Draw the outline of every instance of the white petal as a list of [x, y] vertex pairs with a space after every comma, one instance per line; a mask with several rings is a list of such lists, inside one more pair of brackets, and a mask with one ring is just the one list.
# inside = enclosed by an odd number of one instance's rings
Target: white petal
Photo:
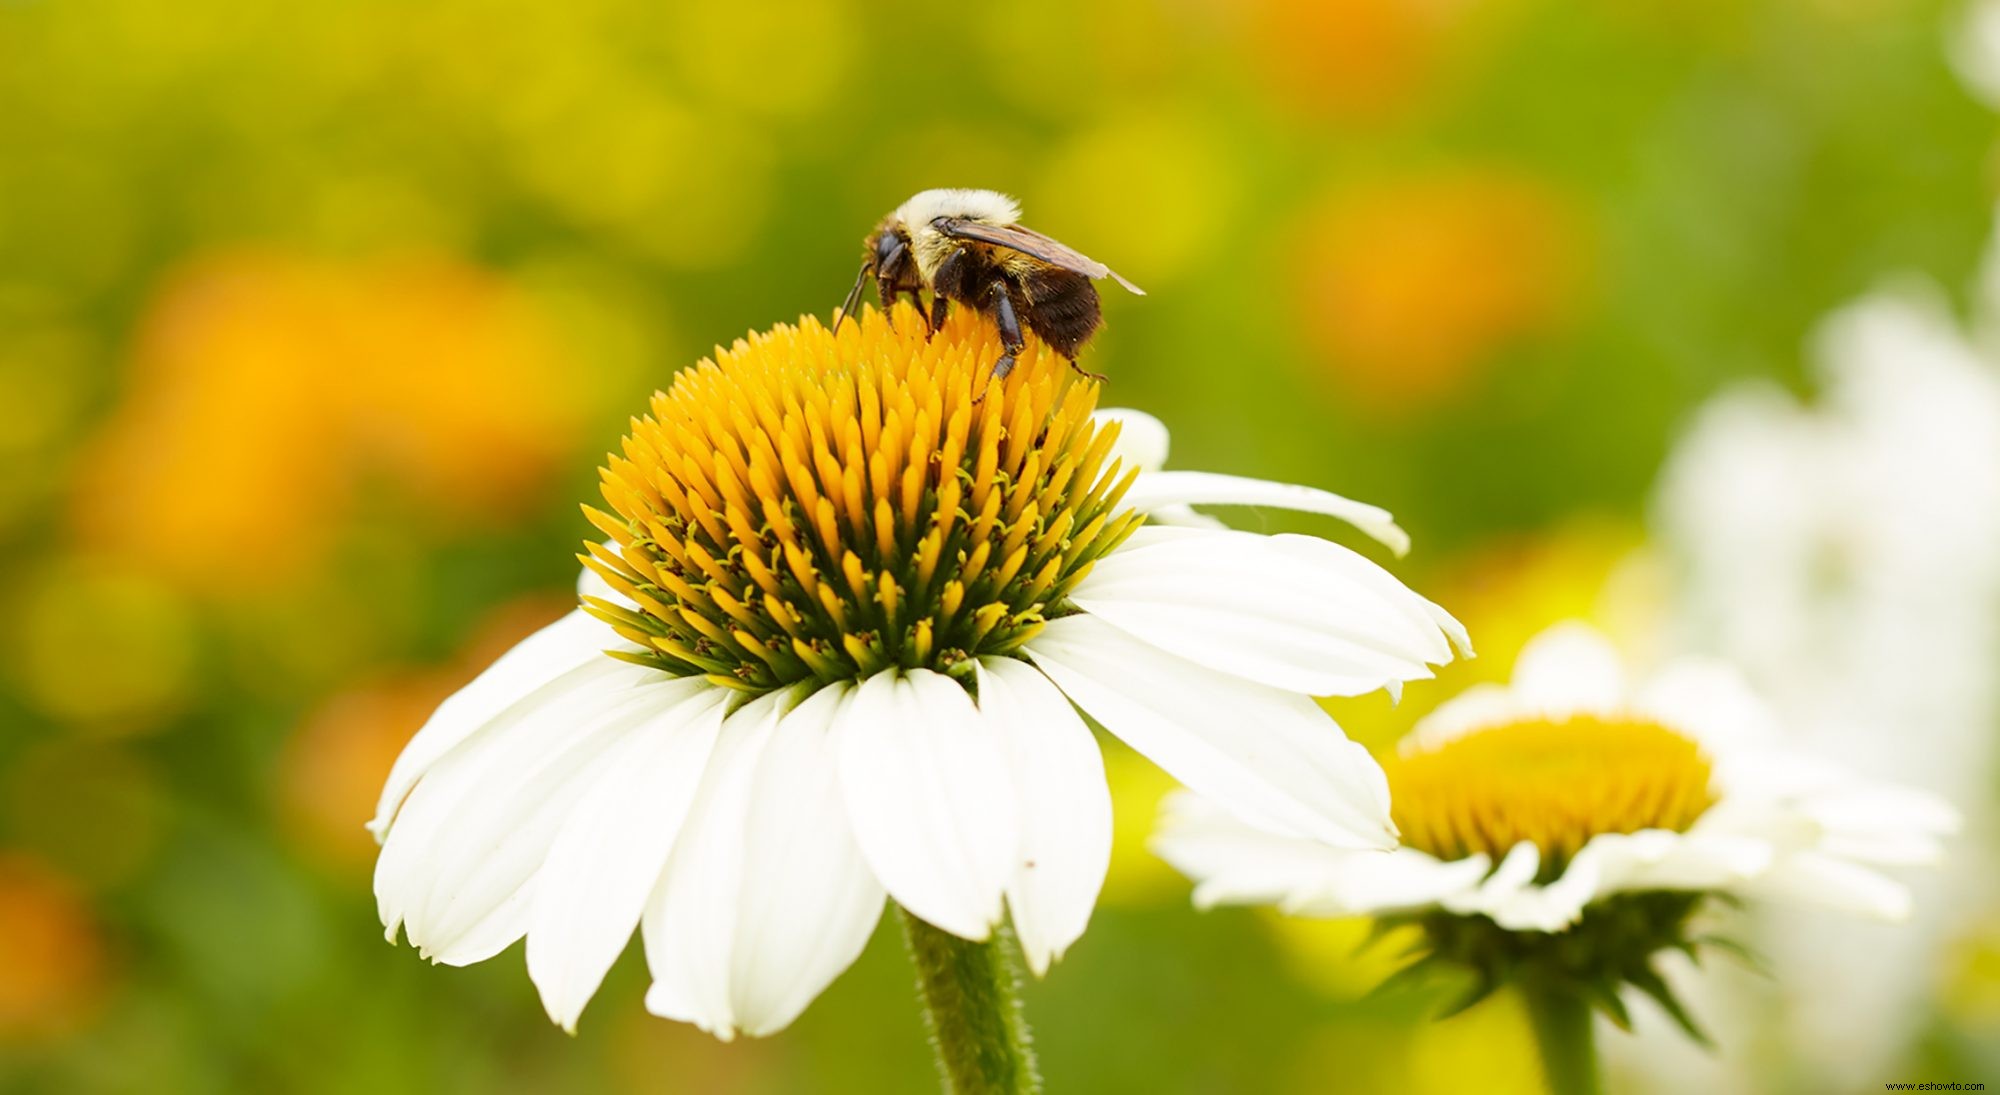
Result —
[[847, 819], [837, 777], [832, 725], [839, 703], [809, 701], [784, 717], [763, 750], [752, 786], [744, 844], [743, 888], [731, 970], [731, 1004], [737, 1025], [746, 1033], [760, 1037], [783, 1029], [863, 951], [881, 915], [885, 894], [863, 860]]
[[1540, 856], [1538, 848], [1530, 841], [1521, 841], [1512, 847], [1500, 863], [1475, 891], [1448, 898], [1441, 902], [1449, 911], [1465, 914], [1482, 913], [1490, 915], [1494, 909], [1511, 900], [1531, 885], [1539, 868]]
[[1502, 685], [1482, 683], [1471, 686], [1440, 705], [1417, 723], [1400, 745], [1404, 753], [1434, 748], [1471, 732], [1517, 721], [1531, 713], [1523, 711], [1514, 694]]
[[831, 730], [849, 687], [838, 685], [823, 689], [787, 713], [784, 696], [766, 696], [729, 719], [685, 832], [647, 909], [642, 928], [653, 981], [646, 1005], [657, 1014], [694, 1023], [726, 1040], [740, 1031], [759, 1037], [782, 1029], [861, 953], [879, 917], [885, 893], [867, 870], [852, 836], [838, 790]]
[[1427, 663], [1449, 661], [1451, 647], [1429, 604], [1376, 565], [1346, 548], [1318, 538], [1217, 531], [1150, 540], [1117, 550], [1100, 560], [1071, 594], [1075, 605], [1154, 645], [1195, 662], [1277, 688], [1314, 695], [1355, 695], [1382, 688], [1390, 682], [1431, 677]]
[[456, 946], [460, 937], [500, 907], [519, 908], [507, 900], [538, 867], [554, 828], [572, 805], [591, 764], [633, 723], [676, 700], [679, 686], [652, 672], [599, 656], [565, 674], [505, 710], [429, 766], [396, 813], [377, 862], [375, 882], [379, 910], [390, 940], [406, 919], [412, 943], [435, 954]]
[[582, 1011], [638, 925], [643, 907], [659, 881], [718, 734], [730, 693], [712, 686], [649, 718], [620, 745], [612, 763], [563, 824], [536, 879], [536, 893], [529, 924], [526, 964], [551, 1019], [572, 1033]]
[[862, 682], [840, 707], [834, 731], [839, 777], [847, 812], [865, 861], [893, 898], [908, 911], [937, 927], [970, 940], [984, 940], [1001, 917], [1003, 891], [1014, 869], [1019, 841], [1014, 795], [1001, 742], [991, 722], [982, 718], [964, 688], [948, 677], [925, 669], [879, 673]]
[[1366, 854], [1337, 849], [1307, 838], [1274, 833], [1245, 823], [1239, 817], [1190, 792], [1177, 791], [1163, 800], [1159, 825], [1149, 843], [1150, 850], [1197, 883], [1193, 899], [1197, 907], [1207, 908], [1222, 904], [1280, 904], [1320, 888], [1353, 855]]
[[1387, 778], [1365, 749], [1347, 739], [1330, 717], [1307, 697], [1250, 683], [1169, 655], [1086, 613], [1054, 620], [1024, 648], [1030, 657], [1074, 701], [1102, 725], [1193, 790], [1251, 822], [1284, 834], [1311, 837], [1342, 848], [1392, 848], [1397, 841], [1389, 815]]
[[1129, 408], [1105, 408], [1094, 412], [1091, 417], [1097, 423], [1113, 422], [1119, 425], [1120, 433], [1111, 450], [1111, 455], [1128, 467], [1150, 472], [1163, 468], [1169, 456], [1169, 431], [1160, 419], [1146, 412]]
[[[524, 738], [487, 749], [478, 741], [464, 748], [499, 754], [495, 761], [475, 770], [440, 767], [412, 793], [411, 808], [430, 807], [429, 791], [438, 790], [447, 812], [441, 822], [416, 832], [427, 832], [414, 898], [406, 912], [406, 932], [411, 943], [432, 960], [457, 965], [484, 959], [523, 935], [529, 926], [534, 898], [521, 896], [533, 888], [555, 839], [570, 816], [619, 761], [624, 741], [658, 712], [678, 702], [677, 688], [614, 693], [597, 712], [579, 711], [580, 721], [572, 725], [553, 723], [538, 740]], [[461, 794], [450, 790], [447, 783], [470, 782], [471, 791]], [[406, 831], [400, 823], [390, 836], [392, 846]], [[555, 734], [571, 740], [550, 741]]]
[[1956, 833], [1962, 824], [1962, 816], [1948, 801], [1925, 790], [1900, 786], [1854, 782], [1841, 788], [1811, 795], [1799, 804], [1799, 810], [1831, 832], [1854, 837], [1910, 834], [1934, 837]]
[[589, 615], [577, 609], [520, 642], [466, 686], [445, 700], [399, 755], [384, 785], [375, 817], [367, 827], [381, 841], [410, 790], [437, 760], [506, 710], [577, 667], [603, 657], [603, 650], [628, 646], [615, 632]]
[[[732, 968], [745, 875], [747, 824], [758, 760], [777, 727], [789, 694], [780, 692], [762, 697], [731, 714], [725, 721], [683, 829], [643, 915], [641, 930], [652, 983], [645, 1006], [658, 1015], [693, 1023], [727, 1041], [739, 1028], [733, 1005]], [[821, 691], [820, 702], [836, 705], [842, 692], [838, 686]]]
[[1284, 905], [1284, 911], [1301, 916], [1340, 917], [1422, 908], [1475, 890], [1492, 866], [1484, 854], [1447, 862], [1413, 849], [1403, 848], [1387, 852], [1346, 852], [1342, 870], [1321, 893], [1304, 895]]
[[1818, 853], [1804, 852], [1782, 857], [1769, 872], [1744, 887], [1744, 893], [1814, 904], [1893, 922], [1909, 918], [1912, 900], [1906, 887], [1866, 867]]
[[1755, 693], [1734, 666], [1704, 658], [1679, 658], [1647, 682], [1634, 701], [1638, 711], [1695, 738], [1711, 756], [1775, 747], [1782, 741], [1782, 730], [1772, 709]]
[[1599, 632], [1580, 622], [1565, 622], [1545, 630], [1525, 644], [1514, 666], [1511, 687], [1519, 702], [1529, 709], [1557, 716], [1583, 712], [1598, 713], [1620, 710], [1625, 704], [1625, 676], [1617, 651]]
[[1746, 836], [1707, 833], [1698, 830], [1682, 833], [1649, 830], [1623, 836], [1605, 835], [1592, 840], [1607, 842], [1600, 891], [1653, 890], [1705, 890], [1734, 888], [1768, 870], [1777, 856], [1771, 843]]
[[1415, 850], [1366, 851], [1332, 848], [1313, 840], [1276, 834], [1255, 828], [1191, 793], [1173, 794], [1163, 806], [1161, 825], [1151, 844], [1154, 852], [1197, 882], [1194, 899], [1198, 908], [1224, 904], [1273, 904], [1294, 915], [1335, 917], [1419, 907], [1475, 889], [1491, 865], [1484, 855], [1446, 864]]
[[1006, 745], [1018, 805], [1020, 828], [1019, 852], [1006, 895], [1013, 923], [1030, 968], [1039, 977], [1084, 932], [1105, 878], [1112, 847], [1112, 805], [1101, 753], [1091, 732], [1058, 688], [1033, 667], [1012, 658], [983, 658], [978, 673], [979, 711], [995, 725]]
[[1401, 556], [1409, 549], [1409, 538], [1387, 510], [1315, 488], [1243, 477], [1195, 471], [1142, 471], [1124, 497], [1124, 503], [1147, 513], [1173, 505], [1240, 505], [1278, 508], [1325, 515], [1346, 521]]

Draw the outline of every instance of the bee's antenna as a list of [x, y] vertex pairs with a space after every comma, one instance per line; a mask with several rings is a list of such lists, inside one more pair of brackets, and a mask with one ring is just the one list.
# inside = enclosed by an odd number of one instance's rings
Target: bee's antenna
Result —
[[833, 333], [837, 333], [858, 302], [864, 285], [873, 269], [872, 259], [864, 259], [854, 283], [834, 321]]

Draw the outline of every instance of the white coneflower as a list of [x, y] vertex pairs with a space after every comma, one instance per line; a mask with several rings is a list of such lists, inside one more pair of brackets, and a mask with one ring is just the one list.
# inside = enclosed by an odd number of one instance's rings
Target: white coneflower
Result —
[[1658, 951], [1693, 948], [1688, 922], [1707, 896], [1723, 893], [1803, 899], [1889, 920], [1908, 915], [1908, 893], [1874, 866], [1931, 862], [1956, 815], [1926, 793], [1872, 784], [1785, 749], [1769, 712], [1730, 669], [1708, 660], [1679, 660], [1644, 682], [1628, 682], [1612, 646], [1580, 623], [1545, 631], [1522, 651], [1511, 684], [1470, 688], [1419, 723], [1387, 770], [1401, 847], [1383, 855], [1259, 829], [1186, 794], [1170, 804], [1155, 847], [1197, 882], [1197, 903], [1271, 903], [1299, 916], [1371, 915], [1422, 926], [1431, 952], [1426, 963], [1462, 965], [1477, 979], [1472, 1000], [1507, 982], [1521, 983], [1554, 1050], [1550, 1077], [1564, 1090], [1586, 1090], [1594, 1081], [1594, 1064], [1561, 1055], [1589, 1047], [1588, 1008], [1593, 1003], [1624, 1020], [1618, 989], [1630, 984], [1687, 1022], [1651, 963]]
[[930, 338], [915, 312], [869, 313], [834, 334], [812, 318], [750, 337], [678, 376], [603, 469], [604, 511], [587, 511], [608, 540], [584, 559], [601, 589], [578, 611], [526, 640], [438, 710], [393, 768], [372, 828], [384, 841], [375, 881], [382, 921], [440, 963], [478, 962], [526, 935], [528, 969], [553, 1020], [571, 1027], [637, 925], [653, 977], [647, 1007], [726, 1037], [780, 1030], [865, 946], [888, 896], [903, 908], [916, 952], [987, 940], [1006, 917], [1039, 975], [1083, 932], [1105, 873], [1113, 830], [1101, 756], [1080, 709], [1190, 787], [1276, 831], [1352, 849], [1394, 845], [1382, 772], [1308, 697], [1393, 687], [1450, 658], [1457, 624], [1358, 553], [1313, 537], [1145, 525], [1147, 510], [1199, 524], [1187, 503], [1283, 505], [1348, 517], [1391, 539], [1400, 535], [1383, 512], [1311, 489], [1159, 469], [1165, 430], [1145, 415], [1093, 416], [1094, 387], [1037, 347], [1000, 384], [985, 383], [1000, 348], [987, 323], [961, 313]]
[[1969, 331], [1942, 290], [1907, 281], [1871, 294], [1829, 317], [1813, 342], [1810, 402], [1761, 380], [1733, 384], [1705, 404], [1665, 465], [1655, 505], [1659, 545], [1676, 581], [1674, 641], [1716, 653], [1738, 664], [1778, 711], [1792, 743], [1857, 770], [1929, 790], [1961, 805], [1968, 816], [1956, 858], [1983, 866], [1917, 879], [1918, 907], [1911, 925], [1898, 930], [1776, 907], [1759, 913], [1751, 937], [1778, 977], [1701, 983], [1711, 1013], [1734, 1015], [1730, 1038], [1774, 1050], [1756, 1057], [1718, 1057], [1647, 1039], [1635, 1047], [1652, 1090], [1765, 1090], [1781, 1074], [1818, 1087], [1893, 1069], [1935, 1026], [1948, 952], [1994, 901], [1996, 817], [1991, 789], [2000, 759], [2000, 682], [1992, 668], [2000, 662], [2000, 246], [1990, 243]]

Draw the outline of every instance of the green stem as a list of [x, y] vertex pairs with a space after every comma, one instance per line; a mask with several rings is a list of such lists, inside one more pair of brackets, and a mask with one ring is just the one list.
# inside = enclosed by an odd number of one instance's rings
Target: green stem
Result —
[[1601, 1095], [1603, 1090], [1595, 1045], [1592, 1009], [1587, 998], [1558, 986], [1523, 984], [1522, 989], [1552, 1095]]
[[1031, 1095], [1041, 1091], [1029, 1031], [1020, 1005], [1018, 963], [1010, 936], [1002, 928], [984, 943], [970, 942], [934, 927], [904, 910], [900, 910], [907, 946], [918, 974], [918, 988], [944, 1088], [948, 1095]]

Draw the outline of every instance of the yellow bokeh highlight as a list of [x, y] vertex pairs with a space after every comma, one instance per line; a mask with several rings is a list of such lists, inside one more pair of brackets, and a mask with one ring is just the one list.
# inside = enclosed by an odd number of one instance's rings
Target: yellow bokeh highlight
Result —
[[98, 1010], [108, 977], [108, 954], [99, 927], [83, 897], [67, 879], [33, 858], [0, 850], [0, 1046], [52, 1041], [86, 1025]]
[[1355, 1018], [1314, 1031], [1303, 1043], [1288, 1069], [1286, 1090], [1306, 1095], [1333, 1091], [1394, 1092], [1406, 1095], [1544, 1095], [1547, 1090], [1525, 1008], [1513, 993], [1499, 993], [1460, 1014], [1441, 1021], [1422, 1020], [1410, 1026], [1383, 1018]]
[[1427, 172], [1334, 191], [1311, 209], [1294, 235], [1294, 307], [1304, 319], [1304, 334], [1341, 390], [1387, 410], [1420, 408], [1475, 388], [1497, 352], [1522, 340], [1563, 328], [1578, 306], [1588, 277], [1589, 243], [1583, 212], [1571, 198], [1545, 180], [1513, 169], [1468, 166]]
[[1228, 167], [1234, 159], [1221, 132], [1198, 117], [1165, 113], [1122, 116], [1083, 131], [1059, 150], [1047, 169], [1026, 220], [1124, 272], [1149, 290], [1192, 272], [1198, 263], [1217, 256], [1237, 203], [1238, 180]]
[[84, 452], [71, 512], [81, 538], [130, 564], [202, 591], [250, 595], [308, 571], [327, 551], [361, 484], [381, 480], [438, 526], [492, 526], [522, 512], [576, 441], [595, 394], [590, 377], [562, 355], [532, 299], [488, 272], [437, 256], [336, 264], [271, 253], [240, 252], [213, 256], [168, 279], [141, 326], [126, 396]]
[[838, 111], [851, 66], [857, 32], [865, 34], [868, 25], [836, 0], [767, 0], [754, 4], [692, 4], [676, 10], [673, 19], [658, 22], [677, 76], [703, 97], [753, 114], [778, 118], [797, 118]]
[[606, 232], [645, 257], [678, 268], [703, 269], [721, 265], [738, 255], [760, 232], [768, 210], [773, 152], [756, 130], [658, 93], [643, 81], [601, 86], [610, 76], [593, 73], [592, 83], [558, 84], [543, 99], [524, 102], [517, 113], [504, 119], [513, 167], [525, 184], [558, 212], [583, 227]]
[[47, 717], [102, 734], [121, 734], [150, 729], [188, 703], [196, 682], [198, 619], [180, 592], [156, 577], [133, 570], [107, 556], [56, 560], [26, 574], [7, 600], [9, 617], [1, 626], [11, 633], [9, 669], [30, 705]]
[[1420, 1024], [1413, 1030], [1408, 1047], [1409, 1087], [1400, 1089], [1413, 1095], [1456, 1095], [1470, 1091], [1486, 1095], [1544, 1095], [1547, 1089], [1525, 1006], [1514, 992], [1493, 994], [1480, 1004], [1446, 1020]]

